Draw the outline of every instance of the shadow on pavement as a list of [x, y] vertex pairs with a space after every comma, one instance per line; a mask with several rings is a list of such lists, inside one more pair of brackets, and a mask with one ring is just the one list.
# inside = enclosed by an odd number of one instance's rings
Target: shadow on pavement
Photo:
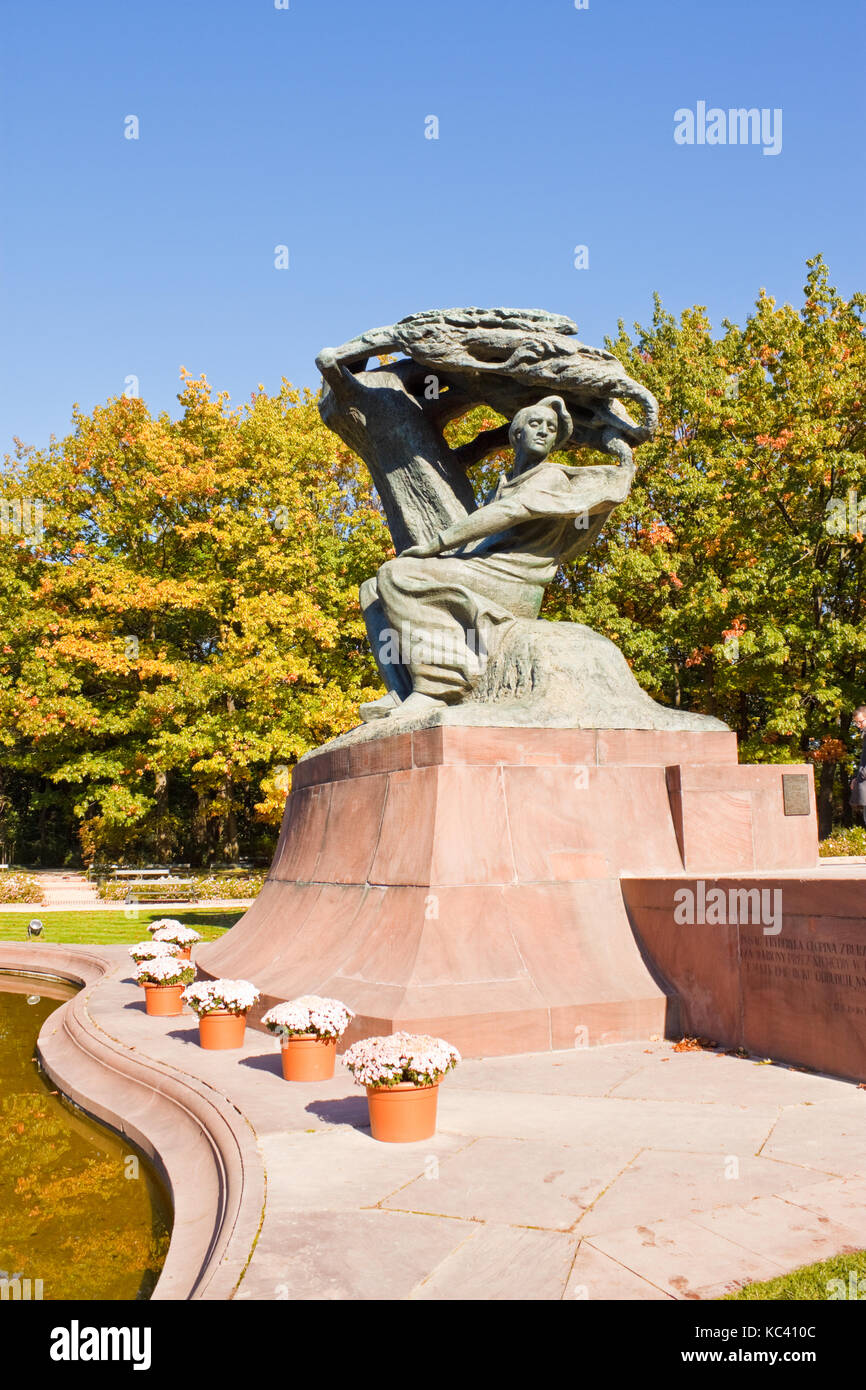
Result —
[[327, 1122], [336, 1125], [343, 1124], [358, 1129], [370, 1129], [370, 1122], [366, 1095], [359, 1095], [330, 1100], [315, 1100], [305, 1107], [306, 1111]]
[[240, 1065], [245, 1067], [270, 1072], [275, 1075], [282, 1076], [281, 1059], [279, 1053], [273, 1054], [266, 1053], [238, 1059]]

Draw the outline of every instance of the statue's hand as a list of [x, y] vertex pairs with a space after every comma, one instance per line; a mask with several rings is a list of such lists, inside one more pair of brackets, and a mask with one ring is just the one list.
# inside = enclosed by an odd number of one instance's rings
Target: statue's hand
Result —
[[398, 558], [430, 558], [438, 554], [441, 548], [440, 539], [437, 535], [435, 540], [417, 544], [404, 550]]

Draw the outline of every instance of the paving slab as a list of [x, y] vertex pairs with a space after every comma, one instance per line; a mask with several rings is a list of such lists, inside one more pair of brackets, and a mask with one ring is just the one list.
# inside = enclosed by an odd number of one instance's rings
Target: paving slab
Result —
[[814, 1173], [807, 1169], [747, 1154], [709, 1154], [681, 1151], [647, 1149], [641, 1152], [580, 1218], [578, 1232], [584, 1237], [634, 1224], [644, 1224], [670, 1216], [686, 1216], [748, 1202], [753, 1196], [782, 1194], [813, 1182]]
[[439, 1167], [436, 1181], [418, 1178], [381, 1203], [388, 1208], [460, 1217], [466, 1220], [499, 1222], [519, 1226], [569, 1231], [593, 1202], [630, 1162], [634, 1151], [613, 1141], [607, 1147], [567, 1146], [524, 1140], [481, 1138], [447, 1158]]
[[589, 1243], [660, 1289], [680, 1299], [700, 1298], [699, 1289], [724, 1283], [726, 1289], [750, 1282], [775, 1278], [783, 1271], [783, 1265], [747, 1249], [688, 1220], [671, 1219], [626, 1228], [594, 1236]]
[[787, 1200], [798, 1204], [817, 1214], [852, 1228], [857, 1232], [861, 1248], [866, 1248], [866, 1179], [857, 1178], [849, 1180], [835, 1179], [806, 1185], [786, 1194]]
[[659, 1059], [670, 1054], [670, 1043], [626, 1044], [611, 1047], [593, 1048], [584, 1047], [554, 1054], [540, 1053], [466, 1061], [448, 1077], [449, 1089], [492, 1091], [499, 1093], [535, 1093], [542, 1091], [548, 1095], [603, 1096], [641, 1070], [652, 1057]]
[[587, 1240], [581, 1240], [563, 1295], [566, 1300], [589, 1301], [593, 1300], [640, 1301], [670, 1301], [674, 1299], [674, 1294], [660, 1288], [594, 1247]]
[[236, 1297], [269, 1300], [407, 1300], [419, 1283], [472, 1233], [461, 1222], [437, 1221], [397, 1212], [289, 1212], [280, 1216], [278, 1241], [269, 1240], [261, 1250], [257, 1247], [252, 1264]]
[[456, 1150], [478, 1142], [440, 1133], [418, 1144], [381, 1145], [372, 1140], [368, 1130], [329, 1125], [300, 1133], [275, 1132], [259, 1136], [259, 1147], [272, 1184], [270, 1214], [323, 1210], [357, 1210], [382, 1205], [396, 1209], [425, 1212], [435, 1209], [420, 1199], [416, 1202], [402, 1199], [405, 1192], [439, 1186], [440, 1175]]
[[841, 1177], [866, 1172], [866, 1093], [852, 1087], [850, 1099], [840, 1103], [836, 1099], [823, 1105], [786, 1107], [779, 1116], [762, 1150], [764, 1156], [778, 1159]]
[[755, 1152], [768, 1139], [778, 1114], [778, 1107], [733, 1105], [651, 1101], [529, 1093], [470, 1092], [444, 1084], [440, 1089], [440, 1127], [451, 1132], [505, 1138], [536, 1138], [541, 1135], [565, 1144], [603, 1146], [615, 1134], [617, 1143], [629, 1146], [695, 1150], [722, 1154]]
[[569, 1236], [549, 1232], [515, 1229], [508, 1226], [486, 1224], [478, 1228], [423, 1281], [416, 1287], [411, 1296], [414, 1300], [536, 1301], [562, 1298], [577, 1247], [577, 1241]]
[[833, 1093], [843, 1099], [850, 1090], [850, 1083], [805, 1072], [778, 1064], [767, 1064], [761, 1059], [730, 1056], [722, 1052], [698, 1051], [671, 1054], [670, 1043], [663, 1050], [658, 1050], [606, 1094], [623, 1099], [678, 1100], [690, 1103], [741, 1105], [745, 1108], [824, 1101]]
[[787, 1269], [828, 1259], [841, 1251], [862, 1249], [863, 1230], [833, 1221], [806, 1208], [778, 1197], [755, 1198], [744, 1206], [723, 1208], [696, 1213], [690, 1218], [694, 1223], [756, 1253], [771, 1251], [774, 1262], [781, 1261]]

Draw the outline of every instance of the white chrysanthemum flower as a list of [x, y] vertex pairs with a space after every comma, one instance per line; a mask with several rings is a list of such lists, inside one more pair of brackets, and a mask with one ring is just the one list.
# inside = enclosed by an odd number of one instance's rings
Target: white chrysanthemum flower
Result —
[[181, 949], [179, 945], [165, 940], [158, 941], [139, 942], [128, 948], [128, 953], [136, 963], [146, 960], [150, 960], [162, 955], [176, 956]]
[[312, 995], [306, 995], [276, 1006], [263, 1015], [262, 1022], [271, 1031], [288, 1037], [313, 1034], [321, 1038], [340, 1038], [355, 1013], [339, 1000]]
[[160, 985], [173, 985], [178, 984], [191, 985], [195, 974], [195, 968], [190, 962], [165, 954], [160, 954], [152, 959], [143, 961], [137, 966], [136, 977], [139, 983], [150, 983]]
[[432, 1085], [461, 1061], [460, 1053], [445, 1040], [427, 1035], [415, 1035], [405, 1032], [399, 1032], [388, 1036], [363, 1039], [347, 1050], [342, 1058], [357, 1084], [368, 1086], [392, 1086], [404, 1083], [410, 1083], [421, 1086]]
[[216, 1012], [229, 1012], [235, 1014], [244, 1014], [253, 1006], [260, 996], [258, 989], [249, 981], [220, 978], [220, 979], [201, 981], [191, 985], [184, 992], [183, 999], [200, 1016]]
[[190, 946], [201, 940], [200, 934], [193, 929], [178, 923], [174, 925], [161, 927], [153, 933], [153, 941], [174, 943], [184, 948]]

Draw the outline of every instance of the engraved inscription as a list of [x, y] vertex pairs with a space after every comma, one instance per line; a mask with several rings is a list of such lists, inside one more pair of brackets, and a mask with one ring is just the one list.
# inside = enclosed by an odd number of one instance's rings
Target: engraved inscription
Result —
[[741, 942], [741, 960], [744, 973], [770, 984], [786, 981], [798, 986], [824, 986], [830, 993], [829, 1007], [834, 1012], [866, 1017], [866, 942], [780, 936], [776, 941], [751, 940]]
[[793, 816], [808, 815], [810, 811], [809, 782], [808, 774], [782, 774], [784, 809], [785, 816]]

